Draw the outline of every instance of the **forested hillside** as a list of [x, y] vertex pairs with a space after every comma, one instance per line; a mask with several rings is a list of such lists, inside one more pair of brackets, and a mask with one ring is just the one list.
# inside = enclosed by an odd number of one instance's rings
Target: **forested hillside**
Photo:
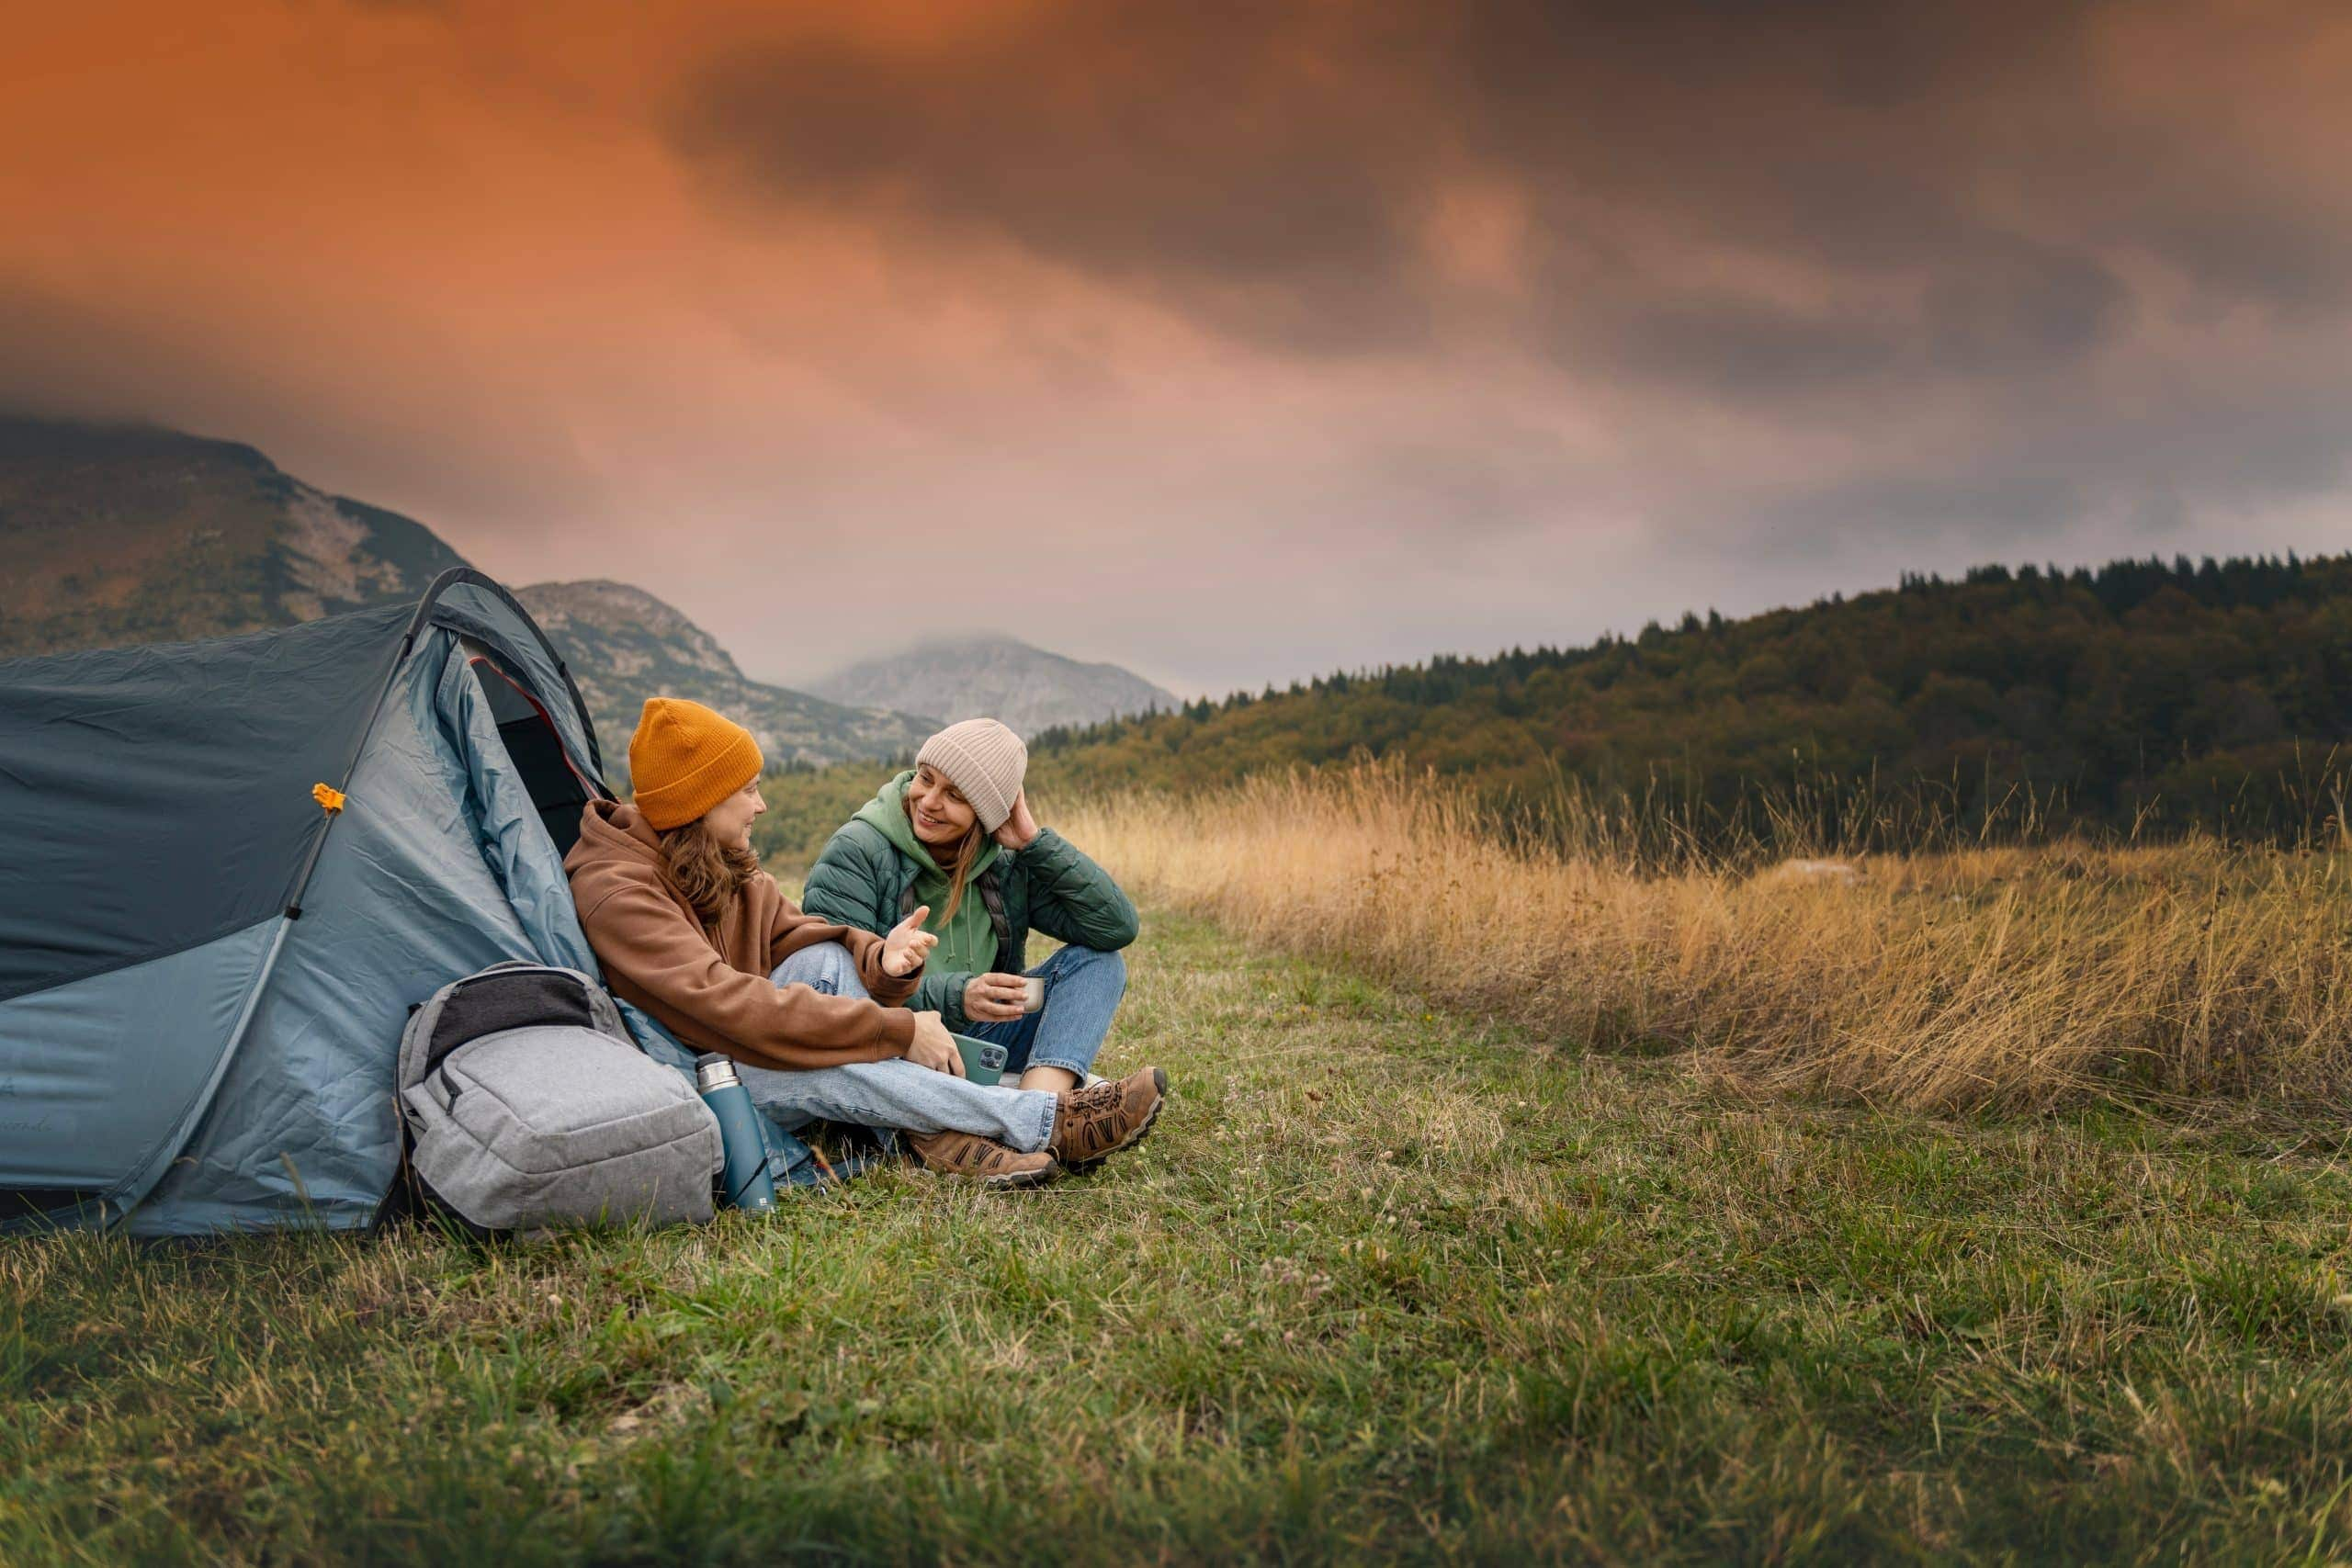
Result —
[[1912, 576], [1898, 588], [1730, 622], [1711, 614], [1574, 649], [1516, 649], [1490, 660], [1446, 658], [1194, 705], [1171, 715], [1045, 733], [1035, 743], [1037, 777], [1061, 786], [1196, 785], [1363, 751], [1476, 779], [1488, 794], [1548, 791], [1558, 777], [1729, 813], [1764, 791], [1886, 795], [1927, 784], [1962, 818], [2030, 791], [2060, 820], [2178, 829], [2195, 820], [2267, 832], [2325, 825], [2335, 748], [2352, 737], [2352, 556], [2315, 559], [2135, 560], [2088, 570], [1979, 568], [1959, 581]]

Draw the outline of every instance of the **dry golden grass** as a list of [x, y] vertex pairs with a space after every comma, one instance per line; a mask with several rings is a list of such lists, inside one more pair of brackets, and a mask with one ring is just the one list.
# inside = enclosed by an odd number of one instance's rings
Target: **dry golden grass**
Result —
[[2209, 840], [2159, 846], [1959, 847], [1912, 856], [1776, 866], [1758, 844], [1723, 857], [1683, 851], [1667, 866], [1634, 848], [1674, 837], [1564, 795], [1546, 821], [1501, 821], [1443, 784], [1378, 767], [1260, 781], [1185, 800], [1146, 793], [1061, 809], [1069, 831], [1147, 897], [1208, 915], [1268, 947], [1346, 962], [1569, 1042], [1654, 1054], [1675, 1050], [1759, 1086], [1821, 1090], [1928, 1109], [2031, 1108], [2074, 1100], [2330, 1092], [2352, 1069], [2352, 924], [2344, 852], [2228, 846]]

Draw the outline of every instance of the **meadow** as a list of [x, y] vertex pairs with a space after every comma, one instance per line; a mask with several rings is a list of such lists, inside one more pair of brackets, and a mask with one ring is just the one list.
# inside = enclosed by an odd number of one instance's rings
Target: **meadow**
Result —
[[151, 1247], [80, 1235], [0, 1243], [0, 1562], [42, 1562], [1016, 1561], [2342, 1561], [2352, 1550], [2352, 1179], [2345, 1156], [2341, 864], [2327, 849], [1940, 842], [1834, 874], [1781, 867], [1795, 839], [1724, 853], [1598, 809], [1535, 836], [1427, 780], [1380, 770], [1262, 782], [1216, 795], [1052, 801], [1048, 818], [1115, 867], [1147, 906], [1113, 1064], [1169, 1066], [1172, 1105], [1141, 1150], [1035, 1194], [987, 1197], [896, 1171], [706, 1229], [481, 1245], [427, 1231]]
[[[1125, 794], [1079, 806], [1066, 825], [1149, 897], [1213, 918], [1249, 943], [1337, 962], [1577, 1046], [1684, 1057], [1694, 1071], [1736, 1074], [1746, 1086], [1931, 1110], [2026, 1110], [2109, 1100], [2189, 1112], [2254, 1100], [2328, 1118], [2352, 1081], [2352, 855], [2339, 840], [2286, 847], [2194, 834], [2162, 843], [2044, 836], [2030, 814], [1973, 831], [1919, 812], [1905, 823], [1913, 853], [1872, 855], [1815, 831], [1801, 799], [1772, 807], [1767, 830], [1730, 837], [1624, 798], [1597, 801], [1564, 783], [1537, 807], [1491, 807], [1469, 786], [1389, 764], [1261, 776], [1209, 795]], [[1866, 814], [1847, 811], [1857, 839], [1878, 838]]]

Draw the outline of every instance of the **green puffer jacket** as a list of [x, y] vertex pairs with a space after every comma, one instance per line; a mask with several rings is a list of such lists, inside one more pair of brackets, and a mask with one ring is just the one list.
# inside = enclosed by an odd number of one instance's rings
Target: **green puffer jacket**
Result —
[[[1023, 972], [1027, 934], [1033, 929], [1066, 943], [1113, 951], [1132, 943], [1138, 931], [1135, 907], [1106, 872], [1051, 829], [1042, 829], [1035, 840], [1016, 853], [1000, 850], [966, 890], [986, 908], [997, 934], [996, 972]], [[899, 804], [913, 773], [908, 769], [884, 784], [874, 800], [832, 835], [807, 878], [801, 907], [808, 915], [884, 934], [916, 908], [915, 883], [925, 868], [899, 848], [876, 822], [903, 810]], [[950, 1030], [967, 1026], [962, 996], [974, 973], [927, 967], [909, 1008], [938, 1010]]]

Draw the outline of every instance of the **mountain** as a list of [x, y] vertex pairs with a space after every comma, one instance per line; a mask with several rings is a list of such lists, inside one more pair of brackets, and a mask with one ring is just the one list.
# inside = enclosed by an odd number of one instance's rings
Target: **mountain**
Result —
[[[302, 484], [250, 446], [160, 429], [0, 416], [0, 658], [92, 647], [198, 638], [268, 628], [421, 594], [435, 576], [465, 559], [420, 522]], [[934, 726], [922, 718], [831, 703], [745, 679], [725, 650], [677, 610], [639, 591], [612, 582], [544, 583], [519, 593], [565, 657], [596, 721], [603, 750], [619, 773], [643, 697], [657, 692], [692, 697], [741, 718], [756, 732], [771, 761], [816, 763], [894, 755], [915, 748]]]
[[624, 771], [627, 746], [645, 698], [658, 694], [688, 697], [732, 716], [753, 730], [770, 764], [811, 763], [893, 756], [917, 748], [935, 726], [929, 720], [874, 706], [843, 705], [748, 679], [715, 639], [673, 607], [641, 590], [607, 580], [530, 584], [515, 593], [560, 651], [591, 709], [608, 763], [615, 772]]
[[316, 490], [287, 475], [253, 447], [158, 429], [0, 417], [0, 656], [229, 634], [288, 624], [419, 593], [436, 573], [462, 558], [424, 525], [394, 513]]
[[1166, 690], [1111, 663], [1083, 663], [1005, 637], [976, 637], [931, 642], [898, 655], [859, 663], [810, 683], [809, 690], [830, 700], [936, 716], [948, 722], [977, 716], [996, 716], [1025, 738], [1057, 726], [1086, 725], [1118, 716], [1178, 707], [1181, 702]]
[[1965, 829], [1996, 811], [2014, 818], [2030, 797], [2046, 825], [2173, 832], [2193, 826], [2341, 844], [2352, 786], [2352, 555], [2302, 560], [2123, 560], [2096, 569], [1980, 567], [1958, 581], [1912, 575], [1895, 588], [1736, 619], [1699, 615], [1588, 644], [1342, 674], [1136, 720], [1042, 734], [1033, 745], [1031, 776], [1056, 790], [1204, 785], [1370, 754], [1453, 776], [1492, 798], [1550, 799], [1565, 782], [1609, 802], [1645, 801], [1688, 812], [1700, 828], [1761, 824], [1770, 809], [1796, 812], [1818, 827], [1899, 840], [1903, 814], [1927, 812]]

